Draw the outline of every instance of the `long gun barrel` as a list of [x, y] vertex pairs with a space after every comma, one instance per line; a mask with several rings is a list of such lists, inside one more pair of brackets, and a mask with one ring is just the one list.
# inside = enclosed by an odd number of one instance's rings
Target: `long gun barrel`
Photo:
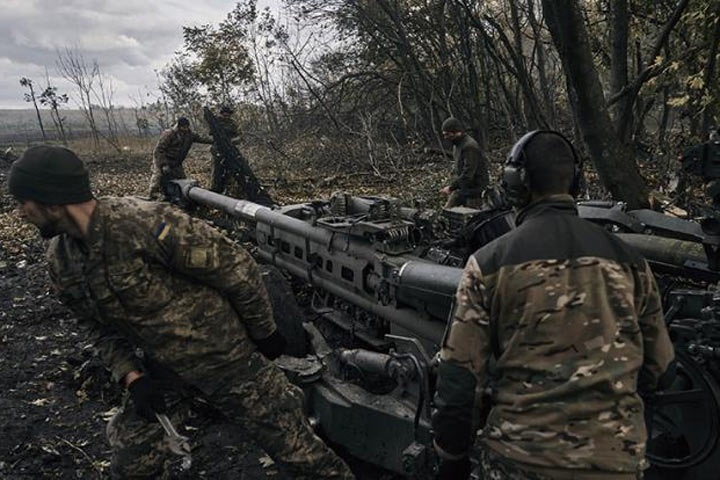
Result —
[[[367, 235], [354, 235], [352, 231], [344, 232], [318, 225], [318, 219], [311, 208], [304, 204], [285, 207], [276, 210], [245, 200], [238, 200], [200, 188], [187, 181], [180, 181], [183, 195], [192, 201], [222, 210], [232, 216], [255, 224], [255, 234], [258, 247], [258, 256], [265, 261], [288, 271], [311, 284], [364, 310], [372, 313], [432, 344], [438, 345], [443, 334], [457, 284], [462, 273], [462, 269], [430, 263], [410, 254], [392, 255], [378, 251], [374, 242]], [[405, 221], [397, 220], [395, 226], [401, 229], [407, 226]]]
[[[265, 261], [286, 270], [313, 285], [432, 343], [438, 344], [442, 336], [462, 269], [433, 263], [399, 247], [404, 239], [400, 233], [412, 227], [405, 212], [398, 208], [396, 219], [367, 220], [378, 203], [371, 198], [348, 197], [344, 207], [356, 215], [350, 219], [330, 216], [312, 204], [300, 204], [274, 209], [249, 201], [235, 199], [197, 187], [193, 181], [178, 181], [184, 198], [224, 211], [232, 216], [254, 224], [259, 257]], [[634, 234], [618, 234], [622, 239], [629, 243], [655, 265], [689, 269], [689, 264], [701, 264], [704, 256], [701, 243], [658, 236]], [[400, 236], [398, 243], [387, 245], [392, 233]], [[718, 277], [705, 270], [702, 274]], [[379, 232], [386, 236], [378, 240]], [[370, 230], [368, 225], [375, 227], [377, 231]]]

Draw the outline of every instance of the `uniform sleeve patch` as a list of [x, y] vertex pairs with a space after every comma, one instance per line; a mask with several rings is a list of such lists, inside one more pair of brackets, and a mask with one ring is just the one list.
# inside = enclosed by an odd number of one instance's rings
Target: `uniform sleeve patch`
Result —
[[209, 267], [212, 262], [212, 258], [210, 250], [206, 248], [200, 247], [190, 247], [187, 253], [186, 258], [186, 266], [190, 268], [202, 268]]
[[168, 225], [164, 222], [162, 222], [158, 227], [155, 236], [157, 240], [162, 241], [166, 238], [170, 231], [170, 226]]

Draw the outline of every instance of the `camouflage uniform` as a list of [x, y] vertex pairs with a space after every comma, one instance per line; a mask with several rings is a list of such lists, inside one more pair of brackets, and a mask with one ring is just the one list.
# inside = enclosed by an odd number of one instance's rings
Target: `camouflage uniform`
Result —
[[446, 201], [445, 208], [449, 208], [457, 206], [465, 206], [473, 208], [479, 208], [482, 202], [481, 197], [482, 192], [488, 184], [488, 166], [477, 142], [465, 133], [454, 146], [453, 153], [456, 169], [456, 177], [450, 185], [450, 195]]
[[483, 480], [637, 480], [642, 479], [642, 473], [610, 473], [605, 471], [573, 470], [560, 470], [556, 468], [540, 467], [509, 461], [488, 448], [481, 448], [480, 453], [480, 469]]
[[[297, 478], [353, 478], [346, 465], [313, 434], [302, 413], [302, 392], [288, 382], [280, 370], [257, 351], [254, 341], [267, 338], [276, 330], [267, 295], [254, 260], [249, 254], [203, 222], [188, 216], [173, 206], [129, 198], [105, 198], [100, 200], [91, 217], [87, 238], [82, 242], [65, 235], [54, 237], [48, 251], [51, 278], [62, 299], [89, 328], [91, 339], [115, 380], [121, 382], [129, 371], [140, 370], [166, 384], [201, 391], [203, 397], [232, 421], [244, 426], [276, 462]], [[157, 423], [143, 423], [131, 409], [124, 408], [109, 424], [108, 433], [114, 452], [112, 470], [117, 479], [155, 475], [162, 472], [166, 449], [161, 428]], [[180, 421], [185, 411], [181, 402], [170, 415]], [[142, 362], [137, 355], [138, 350], [143, 352]]]
[[183, 132], [176, 127], [163, 132], [153, 152], [153, 164], [149, 195], [151, 199], [158, 200], [165, 196], [166, 185], [170, 180], [186, 178], [182, 165], [193, 143], [211, 144], [213, 140], [191, 131]]
[[[211, 148], [212, 159], [211, 182], [211, 191], [219, 193], [223, 192], [226, 186], [229, 174], [227, 166], [223, 157], [214, 145]], [[236, 145], [240, 142], [239, 131], [239, 127], [236, 121], [230, 116], [219, 115], [216, 119], [223, 131], [232, 144]]]
[[[473, 438], [472, 421], [476, 387], [492, 379], [492, 407], [481, 436], [484, 448], [521, 473], [523, 465], [546, 470], [551, 479], [572, 472], [571, 478], [617, 478], [634, 478], [647, 466], [644, 457], [647, 436], [639, 390], [653, 390], [674, 358], [673, 348], [663, 320], [660, 295], [647, 262], [619, 239], [599, 227], [577, 217], [576, 206], [569, 195], [557, 195], [532, 204], [520, 212], [517, 219], [518, 228], [477, 251], [469, 260], [457, 292], [455, 309], [442, 349], [437, 394], [438, 413], [434, 420], [438, 450], [450, 459], [465, 456]], [[488, 360], [492, 353], [497, 359], [494, 374], [487, 374]], [[486, 461], [488, 478], [521, 478], [491, 474], [493, 461]]]

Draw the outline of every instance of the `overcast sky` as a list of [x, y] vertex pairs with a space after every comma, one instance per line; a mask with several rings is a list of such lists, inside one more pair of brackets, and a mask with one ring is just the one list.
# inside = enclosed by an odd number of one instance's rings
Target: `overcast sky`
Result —
[[[115, 101], [119, 104], [132, 105], [130, 98], [138, 95], [138, 90], [154, 89], [156, 82], [154, 70], [161, 68], [182, 45], [182, 26], [220, 22], [237, 2], [230, 0], [0, 0], [0, 108], [27, 108], [32, 106], [23, 100], [24, 89], [18, 84], [21, 77], [28, 77], [41, 87], [45, 84], [45, 67], [49, 71], [52, 83], [56, 83], [61, 91], [67, 91], [68, 87], [59, 77], [55, 67], [57, 50], [68, 46], [81, 48], [88, 60], [97, 59], [102, 71], [112, 76], [116, 89]], [[276, 8], [281, 0], [260, 0], [259, 4]]]

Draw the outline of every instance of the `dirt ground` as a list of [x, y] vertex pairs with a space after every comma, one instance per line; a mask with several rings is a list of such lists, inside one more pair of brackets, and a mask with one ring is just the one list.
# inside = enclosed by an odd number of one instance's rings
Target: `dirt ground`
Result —
[[[10, 480], [43, 478], [54, 479], [102, 479], [108, 477], [110, 451], [104, 436], [105, 425], [121, 399], [121, 389], [111, 381], [72, 315], [60, 304], [51, 291], [44, 261], [45, 242], [38, 237], [33, 227], [22, 224], [12, 213], [14, 202], [7, 193], [6, 180], [8, 163], [0, 162], [0, 478]], [[193, 468], [179, 478], [242, 479], [284, 479], [266, 455], [248, 440], [244, 433], [217, 418], [205, 420], [197, 418], [183, 432], [193, 437]], [[348, 179], [354, 192], [371, 193], [403, 189], [403, 184], [370, 176], [327, 178], [327, 172], [303, 171], [296, 181], [257, 168], [260, 178], [273, 178], [271, 193], [283, 203], [321, 197], [333, 191], [348, 188], [343, 182]], [[145, 195], [149, 178], [149, 152], [129, 152], [122, 157], [83, 155], [91, 171], [93, 184], [98, 195]], [[187, 174], [207, 184], [209, 157], [206, 147], [195, 147], [186, 165]], [[360, 465], [352, 464], [361, 478], [391, 478]], [[436, 191], [436, 184], [427, 187], [428, 191]]]

